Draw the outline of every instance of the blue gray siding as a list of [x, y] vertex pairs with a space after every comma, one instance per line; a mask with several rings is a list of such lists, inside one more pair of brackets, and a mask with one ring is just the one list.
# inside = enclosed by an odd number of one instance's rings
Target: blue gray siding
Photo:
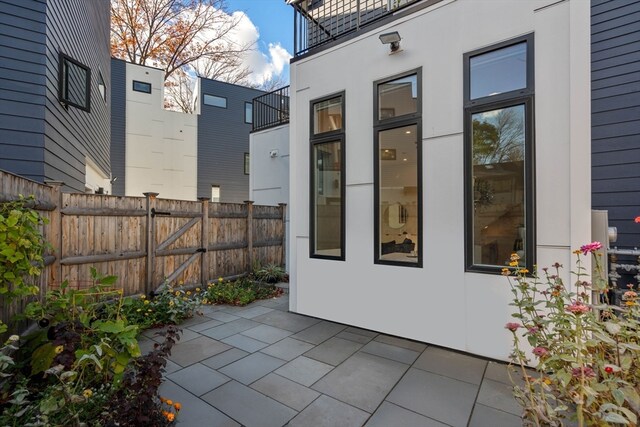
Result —
[[45, 58], [46, 44], [46, 0], [0, 0], [0, 168], [41, 182], [44, 180], [44, 123], [46, 96]]
[[618, 227], [619, 235], [617, 246], [622, 247], [640, 246], [640, 225], [634, 223], [633, 219], [640, 214], [640, 0], [592, 0], [591, 9], [592, 83], [592, 204], [595, 209], [608, 209], [610, 225]]
[[201, 113], [198, 118], [198, 197], [211, 197], [211, 185], [219, 185], [221, 189], [221, 202], [241, 202], [249, 198], [249, 176], [244, 174], [244, 153], [249, 153], [249, 134], [251, 130], [251, 124], [245, 123], [245, 102], [251, 102], [253, 98], [265, 92], [257, 90], [213, 80], [201, 79], [199, 102], [202, 103], [203, 93], [227, 98], [227, 109], [201, 104]]
[[125, 168], [126, 120], [126, 62], [118, 59], [112, 58], [111, 63], [111, 169], [112, 176], [117, 179], [112, 184], [112, 194], [124, 196], [125, 192]]

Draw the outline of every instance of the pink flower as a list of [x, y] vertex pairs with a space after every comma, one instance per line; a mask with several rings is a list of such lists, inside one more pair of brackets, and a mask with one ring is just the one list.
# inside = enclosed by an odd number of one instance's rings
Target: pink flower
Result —
[[583, 376], [586, 378], [595, 378], [596, 376], [595, 372], [594, 371], [591, 367], [587, 366], [581, 368], [580, 367], [572, 369], [572, 376], [576, 378], [579, 378]]
[[593, 253], [598, 250], [602, 248], [602, 244], [599, 242], [594, 242], [581, 246], [580, 250], [585, 256], [589, 253]]
[[545, 348], [543, 347], [535, 347], [532, 351], [534, 355], [538, 356], [539, 357], [544, 357], [548, 352], [549, 351]]
[[635, 292], [631, 290], [624, 292], [622, 299], [625, 300], [632, 300], [637, 298], [638, 294]]
[[566, 307], [567, 310], [572, 313], [576, 315], [584, 314], [590, 311], [590, 307], [578, 301], [577, 301], [572, 304]]
[[505, 325], [505, 328], [513, 332], [514, 332], [522, 326], [518, 323], [510, 322]]

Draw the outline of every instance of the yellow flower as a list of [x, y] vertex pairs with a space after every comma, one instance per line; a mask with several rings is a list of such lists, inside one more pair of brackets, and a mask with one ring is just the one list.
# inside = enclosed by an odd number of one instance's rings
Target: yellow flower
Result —
[[626, 301], [625, 304], [627, 306], [635, 306], [636, 304], [636, 302], [634, 301]]
[[529, 273], [529, 270], [525, 268], [524, 269], [520, 269], [519, 271], [521, 274], [525, 274]]
[[551, 384], [551, 380], [548, 378], [544, 378], [543, 382], [547, 385], [550, 385]]
[[83, 396], [88, 399], [89, 398], [93, 395], [93, 393], [91, 389], [87, 389], [83, 391]]
[[186, 294], [188, 296], [192, 295], [191, 294], [191, 291], [187, 291]]
[[509, 264], [509, 266], [514, 267], [518, 266], [518, 262], [516, 261], [511, 261]]
[[188, 298], [187, 297], [183, 297], [183, 301], [188, 301]]
[[135, 310], [138, 312], [139, 312], [142, 310], [140, 309]]
[[141, 294], [140, 297], [140, 299], [144, 300], [145, 298], [146, 300], [146, 296], [143, 294]]
[[144, 303], [146, 305], [150, 304], [150, 301], [149, 300], [145, 300]]
[[169, 306], [173, 306], [174, 304], [174, 302], [173, 301], [169, 301]]
[[176, 291], [175, 294], [177, 296], [181, 295], [180, 294], [180, 291]]
[[195, 290], [196, 292], [200, 292], [201, 290], [198, 286]]
[[64, 351], [64, 347], [61, 345], [57, 345], [59, 346], [56, 346], [54, 350], [56, 354], [59, 354]]
[[508, 268], [502, 268], [501, 273], [502, 275], [506, 276], [510, 275], [511, 272], [510, 271]]
[[218, 282], [222, 283], [223, 282], [223, 278], [221, 277], [219, 277], [218, 280]]

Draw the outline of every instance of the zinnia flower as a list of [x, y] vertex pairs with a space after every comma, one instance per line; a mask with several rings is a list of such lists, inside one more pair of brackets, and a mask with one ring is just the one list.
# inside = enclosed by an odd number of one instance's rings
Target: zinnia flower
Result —
[[599, 242], [593, 242], [588, 244], [587, 244], [580, 247], [580, 251], [585, 255], [589, 254], [587, 253], [592, 253], [602, 248], [602, 244]]
[[548, 352], [549, 351], [545, 348], [543, 347], [535, 347], [532, 351], [534, 355], [538, 356], [539, 357], [544, 357]]
[[572, 369], [572, 376], [576, 378], [579, 378], [583, 376], [586, 378], [595, 378], [596, 376], [595, 372], [594, 371], [591, 367], [587, 366], [581, 368], [580, 367]]
[[637, 292], [629, 290], [631, 291], [626, 291], [623, 295], [623, 300], [632, 300], [638, 297]]
[[640, 216], [639, 216], [635, 218], [634, 222], [636, 223], [640, 223]]
[[89, 398], [93, 395], [93, 391], [91, 389], [87, 389], [83, 391], [83, 396], [88, 399]]
[[510, 322], [505, 325], [505, 328], [513, 332], [517, 331], [521, 326], [519, 323], [511, 322]]
[[580, 302], [577, 301], [572, 304], [568, 306], [567, 307], [566, 309], [570, 312], [576, 315], [584, 314], [590, 311], [590, 307]]

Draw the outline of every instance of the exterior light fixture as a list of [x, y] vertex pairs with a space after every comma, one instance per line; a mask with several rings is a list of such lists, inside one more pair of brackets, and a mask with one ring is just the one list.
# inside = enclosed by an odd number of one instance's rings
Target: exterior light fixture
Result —
[[399, 51], [401, 38], [399, 33], [396, 31], [385, 33], [380, 35], [379, 38], [382, 44], [389, 44], [391, 53], [395, 53], [395, 52]]

